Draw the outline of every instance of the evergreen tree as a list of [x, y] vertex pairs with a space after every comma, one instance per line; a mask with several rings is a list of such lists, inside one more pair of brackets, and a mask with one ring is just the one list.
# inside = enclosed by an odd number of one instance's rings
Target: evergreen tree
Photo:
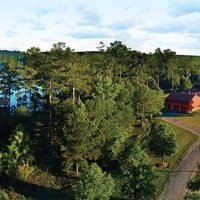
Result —
[[188, 191], [184, 198], [184, 200], [196, 200], [200, 199], [200, 190], [196, 190], [198, 191]]
[[200, 191], [200, 164], [198, 164], [197, 167], [198, 169], [195, 176], [189, 181], [188, 180], [187, 187], [190, 191]]
[[106, 52], [109, 56], [110, 60], [109, 65], [110, 66], [113, 73], [116, 77], [122, 78], [122, 76], [123, 72], [127, 72], [127, 68], [129, 67], [130, 59], [131, 61], [130, 55], [131, 49], [129, 48], [120, 41], [115, 41], [109, 44], [111, 45], [108, 48], [107, 46]]
[[24, 133], [23, 127], [20, 125], [19, 124], [10, 136], [9, 139], [10, 144], [6, 146], [8, 147], [7, 148], [5, 152], [3, 152], [2, 162], [3, 160], [3, 171], [9, 176], [17, 176], [17, 175], [19, 171], [18, 167], [29, 167], [29, 163], [33, 160], [33, 154], [32, 152], [30, 139], [28, 134]]
[[191, 89], [192, 88], [192, 84], [189, 78], [187, 77], [181, 76], [180, 81], [179, 90], [184, 90]]
[[73, 103], [78, 100], [81, 100], [81, 96], [84, 97], [83, 95], [88, 96], [88, 95], [90, 91], [91, 81], [91, 75], [90, 77], [91, 72], [89, 67], [89, 63], [86, 58], [86, 57], [73, 53], [74, 54], [71, 54], [69, 63], [68, 64], [69, 70], [67, 74], [66, 75], [67, 82], [72, 98]]
[[105, 165], [109, 165], [112, 160], [117, 158], [118, 154], [123, 150], [125, 142], [132, 134], [132, 129], [133, 131], [132, 125], [134, 121], [133, 114], [130, 102], [130, 94], [129, 92], [126, 98], [122, 98], [122, 94], [126, 91], [122, 83], [114, 83], [108, 76], [102, 77], [103, 76], [98, 76], [94, 83], [93, 90], [92, 88], [93, 94], [92, 94], [94, 102], [96, 102], [97, 107], [92, 110], [98, 110], [98, 115], [96, 112], [96, 116], [99, 120], [99, 124], [98, 131], [102, 138], [104, 138], [102, 145], [102, 154], [101, 158]]
[[170, 128], [166, 123], [158, 121], [157, 121], [153, 123], [149, 136], [149, 141], [148, 143], [150, 151], [156, 156], [154, 157], [162, 158], [162, 165], [164, 165], [164, 156], [169, 156], [174, 153], [175, 153], [176, 147], [176, 141], [175, 136]]
[[20, 124], [23, 128], [24, 130], [28, 132], [33, 131], [33, 127], [34, 125], [31, 114], [27, 108], [26, 106], [21, 106], [17, 108], [14, 112], [11, 118], [11, 126], [13, 131], [16, 127], [16, 126]]
[[[1, 68], [0, 69], [0, 88], [1, 94], [2, 94], [10, 100], [11, 96], [12, 95], [14, 91], [18, 91], [19, 90], [21, 85], [22, 85], [22, 80], [21, 73], [23, 68], [22, 63], [12, 57], [9, 57], [4, 64], [5, 65]], [[9, 105], [10, 107], [10, 103], [9, 101]]]
[[88, 170], [87, 170], [81, 174], [78, 181], [72, 186], [74, 194], [75, 199], [78, 200], [98, 200], [109, 200], [114, 190], [115, 185], [114, 181], [111, 176], [106, 174], [107, 173], [102, 172], [101, 168], [96, 164], [95, 163], [90, 166], [89, 166]]
[[132, 101], [133, 111], [134, 109], [134, 114], [136, 118], [138, 124], [143, 126], [146, 119], [147, 120], [151, 120], [154, 115], [162, 113], [161, 112], [161, 110], [164, 106], [164, 100], [162, 97], [163, 92], [159, 88], [159, 90], [150, 89], [147, 85], [141, 84], [137, 84], [134, 93]]
[[138, 200], [154, 199], [156, 190], [155, 187], [154, 182], [153, 182], [156, 177], [154, 171], [154, 167], [153, 167], [147, 154], [137, 145], [133, 147], [133, 145], [127, 149], [126, 150], [122, 155], [123, 156], [123, 160], [121, 160], [121, 167], [123, 180], [122, 181], [122, 191], [124, 195], [133, 199]]
[[98, 134], [96, 132], [98, 128], [98, 121], [96, 120], [91, 121], [88, 116], [88, 113], [84, 104], [80, 100], [74, 105], [69, 105], [65, 108], [68, 112], [65, 113], [63, 126], [62, 128], [62, 132], [60, 140], [61, 145], [60, 147], [62, 155], [62, 169], [64, 172], [71, 173], [75, 170], [77, 176], [80, 168], [83, 169], [87, 166], [89, 160], [96, 160], [100, 154], [100, 150], [99, 146], [101, 146], [100, 142], [100, 138], [98, 138]]

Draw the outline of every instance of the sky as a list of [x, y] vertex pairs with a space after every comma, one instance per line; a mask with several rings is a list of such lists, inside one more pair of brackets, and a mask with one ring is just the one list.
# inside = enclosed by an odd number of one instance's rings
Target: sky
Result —
[[96, 51], [101, 41], [108, 47], [113, 41], [120, 41], [131, 49], [147, 53], [154, 52], [156, 48], [161, 48], [161, 50], [170, 49], [178, 54], [187, 55], [200, 55], [200, 0], [105, 0], [15, 0], [0, 0], [0, 50], [14, 50], [25, 51], [32, 47], [38, 47], [43, 51], [49, 51], [54, 43], [63, 42], [68, 46], [76, 51]]

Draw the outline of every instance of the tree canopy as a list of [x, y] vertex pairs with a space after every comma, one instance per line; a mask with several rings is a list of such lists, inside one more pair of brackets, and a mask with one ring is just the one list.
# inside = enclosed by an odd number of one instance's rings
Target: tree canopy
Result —
[[176, 147], [176, 141], [175, 136], [172, 132], [171, 128], [165, 122], [157, 121], [153, 123], [149, 136], [149, 141], [148, 143], [150, 151], [157, 157], [162, 158], [162, 163], [164, 166], [164, 156], [169, 156], [174, 153], [175, 153]]
[[40, 169], [46, 166], [48, 172], [52, 170], [58, 177], [69, 180], [69, 184], [74, 190], [74, 194], [77, 199], [109, 199], [113, 191], [118, 190], [127, 198], [142, 199], [150, 199], [155, 197], [155, 186], [152, 182], [155, 178], [154, 168], [148, 155], [149, 151], [164, 161], [164, 156], [171, 156], [176, 150], [176, 138], [167, 124], [154, 122], [155, 116], [161, 114], [164, 107], [163, 93], [179, 89], [183, 90], [189, 88], [197, 81], [200, 70], [200, 59], [196, 56], [190, 56], [178, 55], [173, 51], [169, 49], [162, 50], [158, 48], [152, 53], [147, 54], [131, 49], [120, 41], [113, 41], [107, 47], [101, 41], [97, 51], [76, 52], [63, 42], [54, 43], [51, 48], [43, 53], [39, 47], [33, 47], [22, 53], [12, 53], [0, 52], [0, 93], [2, 97], [6, 97], [10, 100], [13, 94], [16, 94], [17, 104], [9, 107], [0, 107], [0, 135], [1, 139], [0, 148], [1, 173], [9, 177], [16, 177], [19, 166], [37, 165]]
[[75, 199], [80, 200], [78, 199], [89, 200], [97, 199], [100, 200], [109, 200], [114, 190], [115, 185], [114, 181], [110, 175], [108, 175], [104, 172], [102, 172], [101, 168], [95, 163], [90, 166], [89, 167], [85, 172], [80, 175], [79, 179], [76, 184], [73, 185], [73, 190], [75, 195]]

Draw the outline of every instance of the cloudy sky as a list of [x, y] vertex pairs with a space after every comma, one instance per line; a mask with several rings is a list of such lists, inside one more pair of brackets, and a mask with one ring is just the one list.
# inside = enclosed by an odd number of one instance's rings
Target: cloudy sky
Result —
[[49, 50], [55, 42], [64, 42], [68, 46], [76, 51], [84, 51], [97, 50], [100, 40], [107, 46], [116, 40], [121, 41], [126, 45], [132, 49], [147, 53], [152, 52], [159, 47], [163, 50], [168, 48], [174, 51], [178, 54], [196, 55], [200, 55], [200, 1], [198, 0], [103, 0], [36, 0], [32, 1], [28, 0], [0, 0], [0, 49], [25, 51], [31, 47], [39, 47], [42, 51]]

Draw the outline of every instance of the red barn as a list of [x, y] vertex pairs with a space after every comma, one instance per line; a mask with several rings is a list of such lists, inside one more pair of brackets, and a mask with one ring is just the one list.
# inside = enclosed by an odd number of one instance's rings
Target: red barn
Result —
[[195, 94], [190, 93], [172, 92], [166, 99], [166, 105], [169, 110], [172, 110], [185, 113], [190, 113], [196, 110], [200, 109], [200, 96], [194, 93]]

